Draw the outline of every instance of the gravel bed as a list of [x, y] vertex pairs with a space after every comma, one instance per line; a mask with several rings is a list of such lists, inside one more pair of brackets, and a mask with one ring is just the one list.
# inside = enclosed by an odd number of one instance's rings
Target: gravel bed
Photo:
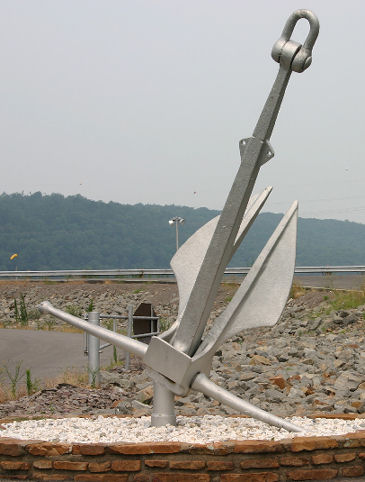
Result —
[[151, 418], [146, 416], [135, 418], [104, 417], [100, 416], [89, 418], [68, 418], [35, 420], [7, 423], [0, 426], [0, 436], [26, 440], [28, 439], [67, 443], [136, 443], [145, 442], [174, 441], [203, 444], [213, 442], [231, 440], [277, 440], [299, 436], [323, 436], [338, 435], [365, 430], [365, 423], [364, 419], [351, 420], [297, 417], [287, 418], [293, 423], [301, 427], [303, 431], [299, 433], [292, 433], [268, 425], [251, 418], [240, 418], [208, 415], [201, 417], [197, 416], [189, 417], [177, 416], [177, 426], [151, 427]]

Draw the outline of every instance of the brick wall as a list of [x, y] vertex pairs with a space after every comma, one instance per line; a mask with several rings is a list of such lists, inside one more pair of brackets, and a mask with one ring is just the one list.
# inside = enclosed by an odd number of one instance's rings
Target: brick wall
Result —
[[343, 477], [365, 481], [365, 430], [357, 433], [343, 436], [323, 437], [297, 437], [276, 442], [272, 441], [242, 441], [220, 442], [203, 445], [177, 443], [103, 444], [62, 444], [34, 441], [22, 441], [0, 437], [0, 478], [20, 480], [33, 480], [54, 481], [58, 480], [124, 482], [136, 481], [141, 482], [237, 482], [241, 481], [260, 482], [317, 480], [330, 480]]

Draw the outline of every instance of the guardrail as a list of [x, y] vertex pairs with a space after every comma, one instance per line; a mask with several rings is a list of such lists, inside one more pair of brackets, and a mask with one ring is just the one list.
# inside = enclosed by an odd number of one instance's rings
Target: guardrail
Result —
[[[59, 270], [37, 271], [0, 271], [0, 279], [9, 279], [18, 280], [25, 279], [54, 280], [83, 279], [87, 280], [94, 279], [133, 279], [146, 280], [160, 278], [164, 278], [174, 280], [174, 275], [172, 269], [108, 269], [106, 270]], [[300, 266], [295, 268], [295, 274], [308, 274], [355, 273], [360, 273], [365, 272], [365, 266], [359, 265], [353, 266]], [[226, 268], [225, 275], [234, 275], [241, 276], [247, 274], [251, 267]]]

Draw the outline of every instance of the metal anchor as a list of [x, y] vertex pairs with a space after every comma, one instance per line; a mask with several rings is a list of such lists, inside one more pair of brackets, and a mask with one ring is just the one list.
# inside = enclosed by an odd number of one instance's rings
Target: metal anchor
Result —
[[[149, 373], [154, 382], [152, 425], [176, 424], [174, 405], [174, 395], [184, 395], [191, 389], [196, 390], [254, 418], [287, 430], [299, 432], [300, 428], [289, 422], [256, 407], [215, 384], [208, 378], [214, 353], [223, 342], [246, 328], [275, 325], [281, 314], [291, 286], [295, 263], [297, 203], [293, 204], [277, 227], [229, 304], [204, 335], [209, 315], [225, 269], [271, 192], [271, 187], [265, 189], [259, 196], [250, 197], [261, 166], [275, 155], [269, 142], [287, 85], [292, 71], [303, 72], [311, 63], [312, 49], [319, 31], [319, 22], [315, 15], [307, 10], [297, 10], [289, 18], [279, 39], [273, 47], [272, 58], [280, 64], [279, 72], [251, 137], [240, 141], [241, 164], [221, 214], [209, 222], [192, 235], [170, 261], [177, 280], [180, 299], [178, 316], [171, 328], [158, 337], [153, 337], [149, 346], [137, 341], [97, 326], [91, 326], [87, 322], [55, 308], [48, 302], [41, 303], [40, 309], [140, 357], [149, 369]], [[302, 18], [308, 19], [310, 31], [303, 45], [292, 40], [291, 36], [297, 21]]]

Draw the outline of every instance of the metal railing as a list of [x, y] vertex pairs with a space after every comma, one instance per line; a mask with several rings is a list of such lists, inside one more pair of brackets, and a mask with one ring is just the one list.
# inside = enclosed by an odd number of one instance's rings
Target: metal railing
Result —
[[[134, 339], [150, 337], [159, 334], [159, 316], [139, 316], [133, 315], [133, 305], [128, 305], [128, 315], [105, 315], [95, 311], [84, 314], [84, 319], [92, 324], [99, 326], [102, 319], [113, 319], [113, 332], [117, 332], [117, 320], [128, 320], [127, 331], [127, 336]], [[106, 343], [101, 346], [99, 338], [84, 332], [84, 354], [88, 356], [88, 363], [89, 385], [97, 387], [100, 385], [100, 354], [102, 350], [112, 345], [112, 343]], [[150, 332], [139, 334], [133, 334], [133, 324], [134, 320], [150, 320]], [[130, 364], [130, 353], [126, 351], [125, 358], [125, 368], [129, 370]], [[153, 321], [157, 320], [157, 330], [153, 331]]]
[[[172, 269], [109, 269], [107, 270], [60, 270], [38, 271], [0, 271], [0, 279], [21, 280], [19, 279], [49, 280], [86, 279], [84, 280], [97, 279], [129, 279], [138, 280], [165, 279], [175, 280], [174, 274]], [[345, 265], [343, 266], [299, 266], [295, 268], [295, 274], [314, 274], [318, 273], [322, 274], [333, 273], [360, 273], [365, 272], [365, 265]], [[246, 275], [251, 267], [233, 267], [225, 269], [225, 275]]]

